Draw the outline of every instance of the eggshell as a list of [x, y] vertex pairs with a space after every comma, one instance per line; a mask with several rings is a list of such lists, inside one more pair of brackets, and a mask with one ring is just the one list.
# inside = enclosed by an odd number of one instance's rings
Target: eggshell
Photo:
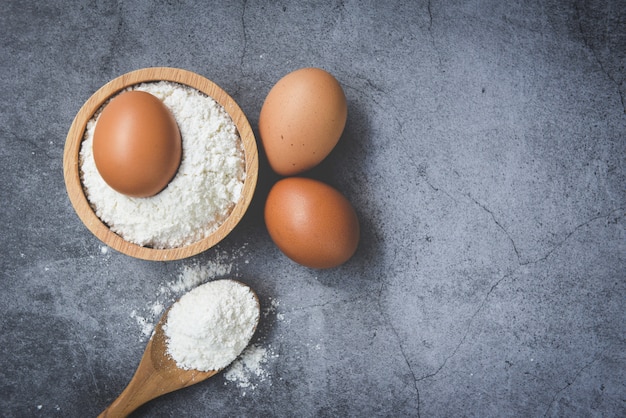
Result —
[[158, 98], [149, 93], [140, 91], [126, 91], [118, 95], [105, 106], [96, 124], [93, 141], [93, 153], [96, 166], [101, 176], [110, 187], [123, 194], [135, 197], [146, 197], [154, 195], [164, 189], [174, 176], [180, 164], [182, 153], [182, 143], [179, 128], [171, 112]]
[[271, 167], [276, 173], [286, 176], [298, 174], [310, 169], [320, 163], [335, 147], [345, 127], [347, 116], [347, 104], [345, 95], [338, 81], [330, 73], [318, 68], [303, 68], [287, 74], [274, 85], [266, 97], [259, 116], [259, 131], [263, 147]]
[[339, 191], [321, 181], [300, 177], [289, 177], [278, 181], [270, 190], [265, 205], [265, 223], [270, 236], [279, 249], [289, 258], [304, 266], [320, 269], [336, 267], [350, 259], [357, 249], [360, 233], [358, 218], [352, 205]]

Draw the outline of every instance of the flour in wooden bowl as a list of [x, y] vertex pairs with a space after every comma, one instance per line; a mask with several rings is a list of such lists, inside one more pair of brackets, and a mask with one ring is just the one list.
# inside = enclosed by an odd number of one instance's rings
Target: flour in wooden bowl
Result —
[[80, 175], [85, 194], [97, 217], [113, 231], [127, 241], [141, 246], [159, 249], [178, 248], [206, 238], [224, 222], [241, 197], [246, 173], [243, 145], [234, 122], [221, 105], [203, 93], [191, 87], [170, 81], [145, 82], [130, 87], [126, 90], [141, 90], [152, 94], [161, 100], [174, 116], [179, 127], [182, 141], [182, 159], [177, 173], [167, 187], [155, 196], [144, 198], [130, 197], [117, 192], [107, 185], [98, 172], [93, 157], [93, 134], [101, 109], [88, 121], [79, 155]]

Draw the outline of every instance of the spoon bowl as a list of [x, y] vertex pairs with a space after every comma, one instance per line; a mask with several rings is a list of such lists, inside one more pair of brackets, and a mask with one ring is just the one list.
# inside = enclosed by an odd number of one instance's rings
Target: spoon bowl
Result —
[[[222, 369], [216, 370], [202, 371], [191, 369], [187, 370], [179, 367], [174, 359], [168, 354], [167, 345], [167, 339], [163, 327], [167, 321], [169, 308], [162, 316], [157, 324], [135, 373], [128, 385], [118, 397], [100, 414], [98, 418], [119, 417], [125, 417], [145, 403], [165, 394], [184, 388], [203, 381], [219, 373]], [[257, 303], [257, 308], [260, 308], [258, 297], [254, 291], [250, 289]], [[247, 287], [244, 283], [236, 282]], [[255, 330], [259, 320], [254, 326]]]

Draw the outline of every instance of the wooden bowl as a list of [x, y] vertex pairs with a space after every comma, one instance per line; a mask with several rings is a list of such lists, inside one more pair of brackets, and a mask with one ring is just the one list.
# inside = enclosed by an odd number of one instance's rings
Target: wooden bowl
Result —
[[[229, 234], [242, 218], [252, 200], [258, 177], [258, 151], [253, 132], [245, 115], [232, 98], [218, 86], [202, 76], [186, 70], [163, 67], [155, 67], [133, 71], [114, 79], [103, 86], [91, 96], [78, 112], [71, 126], [66, 139], [63, 164], [65, 184], [69, 198], [79, 218], [92, 233], [108, 246], [122, 253], [136, 258], [159, 261], [183, 259], [200, 253], [214, 246]], [[201, 240], [179, 248], [157, 249], [142, 246], [129, 242], [110, 230], [108, 226], [99, 219], [92, 208], [85, 194], [80, 177], [79, 154], [87, 123], [101, 106], [111, 97], [127, 87], [142, 83], [161, 80], [174, 82], [189, 86], [211, 97], [225, 109], [235, 124], [242, 141], [245, 155], [245, 168], [246, 174], [241, 197], [226, 220], [209, 236]]]

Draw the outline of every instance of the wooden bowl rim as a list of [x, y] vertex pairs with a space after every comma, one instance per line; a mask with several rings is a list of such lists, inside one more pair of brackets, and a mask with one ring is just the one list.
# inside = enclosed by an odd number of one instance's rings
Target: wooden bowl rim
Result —
[[[67, 136], [64, 151], [63, 164], [66, 189], [71, 203], [80, 219], [89, 230], [106, 245], [122, 253], [135, 258], [157, 261], [178, 260], [196, 255], [212, 247], [225, 238], [240, 221], [249, 206], [255, 191], [258, 175], [258, 151], [253, 131], [244, 113], [234, 100], [216, 84], [206, 78], [188, 70], [166, 67], [151, 67], [128, 72], [108, 82], [94, 93], [81, 108], [74, 119]], [[244, 147], [246, 175], [241, 197], [226, 220], [218, 228], [206, 238], [179, 248], [157, 249], [138, 245], [127, 241], [112, 231], [98, 217], [93, 210], [84, 192], [80, 177], [79, 154], [87, 123], [107, 100], [125, 88], [142, 83], [143, 82], [169, 81], [179, 83], [197, 89], [212, 98], [223, 107], [235, 123]]]

